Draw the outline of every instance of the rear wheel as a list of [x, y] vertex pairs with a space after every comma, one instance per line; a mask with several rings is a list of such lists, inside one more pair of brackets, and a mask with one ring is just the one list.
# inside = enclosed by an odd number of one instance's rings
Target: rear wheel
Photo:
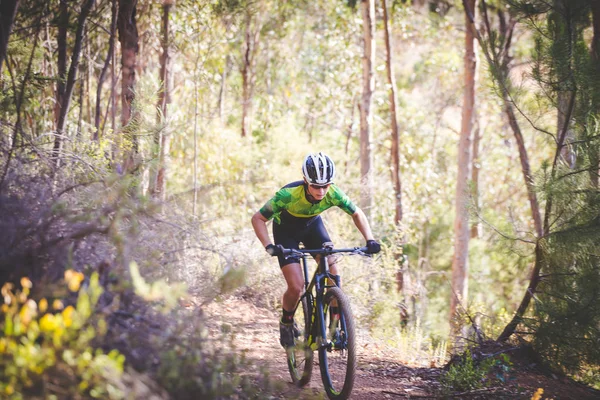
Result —
[[346, 399], [350, 396], [354, 383], [356, 363], [354, 322], [348, 298], [339, 288], [333, 287], [328, 290], [324, 298], [324, 310], [326, 329], [326, 344], [319, 347], [319, 357], [322, 380], [328, 397], [333, 400]]
[[308, 343], [310, 320], [310, 310], [306, 296], [300, 301], [300, 305], [296, 311], [295, 319], [298, 331], [298, 335], [295, 340], [295, 346], [286, 349], [288, 367], [293, 383], [300, 387], [306, 385], [311, 379], [313, 364], [313, 358], [314, 354]]

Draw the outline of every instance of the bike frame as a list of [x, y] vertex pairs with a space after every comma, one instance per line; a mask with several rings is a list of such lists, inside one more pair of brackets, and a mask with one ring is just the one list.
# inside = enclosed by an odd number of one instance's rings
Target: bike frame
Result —
[[[303, 269], [304, 283], [305, 290], [298, 302], [296, 306], [296, 311], [304, 298], [306, 298], [308, 309], [310, 313], [309, 324], [310, 332], [308, 340], [308, 344], [313, 351], [319, 349], [319, 347], [329, 347], [333, 344], [328, 343], [326, 336], [325, 315], [323, 301], [327, 287], [340, 287], [340, 276], [332, 274], [329, 269], [329, 265], [328, 256], [338, 253], [365, 253], [367, 248], [357, 248], [335, 249], [326, 248], [320, 249], [304, 249], [284, 251], [284, 255], [296, 255], [301, 256], [301, 264]], [[319, 255], [320, 258], [317, 269], [309, 282], [308, 267], [308, 261], [307, 259], [309, 255]], [[341, 315], [340, 322], [340, 327], [342, 331], [346, 331], [345, 318]], [[332, 285], [327, 284], [327, 279], [333, 280], [334, 284]], [[341, 343], [344, 349], [347, 342]]]

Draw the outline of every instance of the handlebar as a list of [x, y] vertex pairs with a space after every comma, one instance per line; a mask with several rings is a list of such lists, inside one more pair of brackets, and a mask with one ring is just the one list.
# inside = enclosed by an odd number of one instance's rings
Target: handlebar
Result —
[[306, 254], [309, 255], [329, 255], [339, 253], [345, 253], [356, 254], [365, 256], [369, 256], [372, 254], [367, 253], [368, 249], [367, 247], [355, 247], [351, 248], [345, 248], [337, 249], [333, 248], [311, 249], [283, 249], [283, 255], [288, 256], [295, 255], [302, 256]]

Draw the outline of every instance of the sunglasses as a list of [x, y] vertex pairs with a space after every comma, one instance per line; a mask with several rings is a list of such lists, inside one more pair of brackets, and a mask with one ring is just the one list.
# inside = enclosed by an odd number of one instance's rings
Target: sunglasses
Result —
[[310, 184], [310, 187], [314, 189], [327, 189], [331, 184], [320, 185], [316, 184]]

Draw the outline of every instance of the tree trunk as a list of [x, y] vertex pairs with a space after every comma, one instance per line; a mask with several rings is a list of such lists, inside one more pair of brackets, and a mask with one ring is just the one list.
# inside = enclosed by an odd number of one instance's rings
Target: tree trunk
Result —
[[[591, 51], [592, 59], [594, 62], [597, 74], [600, 75], [600, 1], [591, 1], [592, 15], [593, 34], [591, 46]], [[590, 158], [592, 163], [592, 167], [590, 171], [590, 178], [592, 186], [596, 188], [599, 188], [600, 164], [600, 149], [595, 148], [591, 151]], [[600, 114], [600, 104], [596, 104], [595, 112]]]
[[392, 141], [391, 150], [391, 164], [392, 182], [394, 187], [395, 201], [395, 216], [394, 221], [396, 225], [402, 221], [403, 212], [402, 207], [401, 178], [399, 156], [399, 131], [397, 119], [396, 106], [397, 102], [396, 85], [393, 66], [392, 53], [392, 44], [389, 25], [388, 10], [386, 0], [381, 0], [383, 12], [384, 32], [386, 51], [386, 69], [389, 88], [390, 115], [391, 121], [391, 137]]
[[135, 123], [130, 123], [132, 119], [132, 105], [135, 94], [136, 71], [137, 63], [137, 57], [139, 50], [139, 40], [137, 27], [136, 14], [137, 0], [121, 0], [119, 4], [118, 19], [118, 24], [119, 38], [121, 45], [121, 64], [122, 68], [121, 97], [121, 121], [123, 132], [123, 136], [128, 140], [120, 151], [125, 151], [122, 158], [123, 166], [121, 173], [127, 173], [133, 171], [134, 155], [137, 151], [137, 139]]
[[[530, 282], [520, 305], [512, 319], [507, 325], [499, 337], [497, 341], [506, 341], [514, 333], [517, 326], [522, 321], [524, 316], [540, 282], [540, 273], [546, 264], [546, 260], [541, 242], [550, 230], [550, 217], [552, 209], [552, 198], [550, 195], [546, 201], [542, 235], [538, 240], [536, 244], [535, 255], [535, 262], [530, 277]], [[569, 123], [574, 109], [576, 93], [573, 91], [567, 107], [563, 129], [559, 133], [555, 156], [552, 164], [551, 179], [555, 179], [557, 167], [561, 154]]]
[[[54, 111], [54, 129], [58, 134], [58, 123], [64, 96], [67, 68], [67, 33], [69, 22], [69, 13], [67, 0], [60, 0], [58, 22], [57, 49], [57, 74], [56, 89]], [[55, 140], [55, 147], [60, 145], [60, 141]]]
[[0, 74], [1, 76], [3, 62], [5, 58], [9, 39], [14, 21], [19, 5], [19, 0], [2, 0], [0, 3]]
[[[571, 144], [575, 139], [575, 134], [571, 128], [570, 121], [567, 121], [568, 108], [574, 85], [572, 76], [573, 72], [570, 62], [568, 65], [560, 68], [556, 68], [558, 77], [557, 116], [557, 133], [561, 132], [567, 122], [564, 144], [560, 151], [562, 161], [568, 168], [573, 169], [575, 166], [576, 157]], [[550, 13], [555, 15], [554, 22], [553, 43], [563, 52], [572, 56], [576, 40], [576, 35], [571, 16], [570, 4], [568, 0], [554, 0], [554, 5], [555, 11]], [[566, 43], [566, 49], [562, 46]]]
[[461, 327], [458, 318], [460, 307], [466, 308], [466, 303], [468, 292], [468, 261], [469, 227], [468, 200], [469, 202], [468, 181], [470, 176], [471, 154], [471, 137], [474, 125], [475, 99], [476, 56], [474, 50], [474, 26], [470, 23], [468, 14], [474, 15], [476, 0], [467, 0], [463, 3], [469, 10], [465, 10], [466, 22], [464, 68], [464, 93], [461, 131], [458, 148], [458, 167], [455, 208], [456, 212], [454, 227], [454, 252], [452, 264], [452, 290], [450, 302], [450, 322], [452, 330], [452, 336], [456, 339]]
[[370, 138], [372, 129], [372, 123], [373, 117], [371, 112], [372, 98], [375, 86], [374, 64], [375, 60], [375, 9], [374, 0], [361, 0], [361, 6], [363, 21], [363, 38], [364, 42], [363, 65], [363, 89], [362, 98], [360, 104], [360, 154], [361, 176], [361, 190], [360, 205], [368, 218], [370, 218], [373, 194], [372, 159]]
[[101, 100], [102, 88], [108, 68], [111, 63], [112, 56], [114, 49], [114, 45], [116, 32], [117, 18], [117, 0], [112, 0], [111, 11], [111, 20], [109, 44], [107, 55], [98, 79], [96, 98], [95, 121], [95, 131], [92, 139], [96, 141], [100, 138], [100, 126], [101, 104]]
[[163, 1], [163, 23], [162, 27], [163, 33], [162, 44], [163, 48], [163, 52], [160, 59], [160, 80], [162, 83], [162, 89], [159, 93], [158, 105], [159, 115], [159, 125], [161, 128], [158, 132], [155, 138], [155, 145], [159, 148], [157, 170], [154, 185], [154, 191], [153, 196], [165, 201], [166, 177], [170, 140], [170, 132], [167, 123], [168, 113], [168, 106], [171, 102], [170, 95], [170, 37], [169, 20], [170, 10], [174, 1]]
[[[542, 221], [540, 210], [535, 190], [533, 177], [531, 171], [529, 160], [523, 136], [521, 132], [520, 127], [516, 118], [512, 104], [507, 90], [505, 85], [502, 86], [504, 109], [505, 112], [517, 143], [523, 176], [527, 190], [535, 231], [538, 239], [542, 237], [543, 234]], [[506, 71], [504, 76], [508, 77], [508, 71]]]
[[221, 76], [221, 80], [218, 101], [219, 119], [223, 124], [225, 102], [226, 88], [226, 82], [229, 71], [231, 67], [231, 59], [229, 55], [227, 55], [224, 67]]
[[[480, 123], [475, 115], [475, 120], [473, 132], [472, 157], [471, 168], [471, 178], [473, 189], [473, 207], [476, 212], [479, 212], [479, 172], [480, 168], [479, 151], [481, 136], [481, 130]], [[470, 230], [470, 238], [474, 239], [479, 237], [479, 218], [472, 223]]]
[[252, 100], [254, 85], [254, 60], [256, 51], [258, 36], [258, 32], [252, 32], [252, 15], [250, 10], [246, 10], [245, 45], [243, 57], [242, 68], [242, 129], [241, 134], [243, 138], [250, 133], [251, 127]]
[[66, 81], [58, 118], [57, 123], [56, 135], [54, 144], [53, 155], [56, 167], [60, 167], [60, 153], [63, 141], [62, 139], [65, 134], [65, 130], [67, 115], [69, 109], [76, 78], [82, 46], [83, 36], [85, 28], [85, 23], [90, 12], [95, 3], [95, 0], [87, 0], [82, 7], [79, 15], [74, 47], [68, 74]]

